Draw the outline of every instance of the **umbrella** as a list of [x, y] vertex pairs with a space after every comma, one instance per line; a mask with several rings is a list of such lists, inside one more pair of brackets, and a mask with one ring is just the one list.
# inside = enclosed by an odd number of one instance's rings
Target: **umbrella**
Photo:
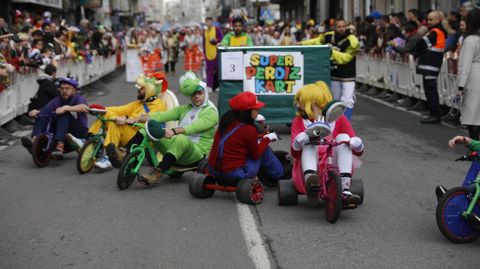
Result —
[[166, 32], [170, 30], [171, 29], [171, 25], [168, 23], [167, 23], [163, 24], [163, 25], [160, 30], [162, 31], [160, 32]]
[[175, 23], [173, 26], [173, 28], [177, 29], [178, 30], [182, 28], [183, 26], [183, 25], [179, 23]]
[[375, 19], [381, 19], [382, 15], [383, 17], [382, 13], [379, 13], [381, 12], [374, 10], [376, 11], [372, 11], [369, 16], [373, 17]]
[[154, 29], [156, 31], [161, 31], [161, 27], [160, 23], [156, 22], [155, 23], [151, 23], [149, 26], [149, 28]]

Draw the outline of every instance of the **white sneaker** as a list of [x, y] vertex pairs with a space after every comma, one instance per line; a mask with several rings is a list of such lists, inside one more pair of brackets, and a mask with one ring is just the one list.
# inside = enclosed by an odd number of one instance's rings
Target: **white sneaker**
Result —
[[344, 189], [342, 193], [344, 196], [352, 196], [353, 195], [352, 192], [348, 191], [350, 190]]
[[66, 136], [67, 141], [71, 144], [77, 147], [77, 151], [78, 150], [83, 147], [85, 141], [86, 140], [77, 138], [76, 137], [69, 133]]
[[110, 161], [109, 160], [108, 156], [104, 156], [104, 157], [99, 158], [94, 164], [95, 167], [104, 170], [102, 169], [107, 169], [112, 168], [112, 165]]

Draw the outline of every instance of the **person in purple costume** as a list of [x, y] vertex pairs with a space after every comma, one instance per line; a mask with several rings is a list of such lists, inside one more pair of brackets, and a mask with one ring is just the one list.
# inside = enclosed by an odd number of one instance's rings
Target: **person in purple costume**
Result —
[[78, 138], [86, 138], [88, 132], [87, 117], [88, 107], [86, 99], [77, 92], [78, 88], [78, 83], [75, 79], [69, 78], [61, 78], [59, 81], [60, 96], [58, 96], [53, 99], [36, 113], [36, 115], [31, 115], [36, 118], [31, 136], [21, 138], [22, 144], [30, 153], [35, 138], [46, 131], [50, 118], [52, 119], [51, 127], [54, 133], [54, 139], [55, 147], [52, 153], [52, 157], [61, 158], [65, 152], [74, 150], [64, 143], [68, 132]]
[[206, 21], [207, 28], [205, 29], [203, 38], [205, 58], [206, 65], [207, 81], [207, 89], [210, 90], [210, 89], [214, 90], [218, 87], [219, 77], [219, 69], [217, 57], [217, 44], [220, 43], [223, 38], [223, 34], [220, 28], [213, 25], [213, 20], [211, 17], [207, 17], [205, 23]]

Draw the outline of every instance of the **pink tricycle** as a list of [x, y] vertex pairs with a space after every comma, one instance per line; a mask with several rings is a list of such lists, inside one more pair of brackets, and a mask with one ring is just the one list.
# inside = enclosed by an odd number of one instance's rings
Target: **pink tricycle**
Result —
[[[328, 124], [321, 122], [317, 122], [307, 128], [306, 133], [310, 139], [309, 145], [322, 146], [326, 146], [326, 153], [319, 157], [318, 173], [319, 179], [319, 184], [318, 197], [325, 202], [325, 207], [326, 219], [331, 223], [335, 223], [339, 218], [341, 210], [344, 209], [356, 207], [356, 205], [349, 205], [345, 203], [342, 198], [342, 184], [338, 169], [334, 163], [333, 151], [336, 146], [345, 144], [349, 145], [349, 141], [336, 141], [331, 135], [331, 130]], [[298, 201], [299, 190], [304, 189], [304, 186], [299, 186], [304, 182], [295, 182], [291, 180], [280, 180], [278, 186], [278, 205], [296, 205]], [[359, 195], [363, 202], [363, 182], [357, 179], [351, 181], [350, 191]]]

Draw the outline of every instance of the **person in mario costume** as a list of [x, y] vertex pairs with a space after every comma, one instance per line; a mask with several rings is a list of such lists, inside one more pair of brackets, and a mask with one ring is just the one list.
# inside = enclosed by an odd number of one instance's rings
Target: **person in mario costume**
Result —
[[276, 133], [268, 133], [259, 139], [255, 121], [257, 117], [259, 109], [266, 105], [262, 102], [258, 101], [256, 95], [251, 92], [243, 92], [230, 99], [229, 104], [231, 109], [224, 114], [220, 120], [218, 129], [215, 134], [214, 141], [208, 160], [208, 168], [210, 173], [214, 175], [227, 177], [235, 179], [244, 179], [253, 178], [258, 175], [259, 169], [263, 169], [268, 176], [275, 180], [281, 179], [284, 175], [284, 168], [269, 146], [270, 142], [276, 141], [278, 137]]

